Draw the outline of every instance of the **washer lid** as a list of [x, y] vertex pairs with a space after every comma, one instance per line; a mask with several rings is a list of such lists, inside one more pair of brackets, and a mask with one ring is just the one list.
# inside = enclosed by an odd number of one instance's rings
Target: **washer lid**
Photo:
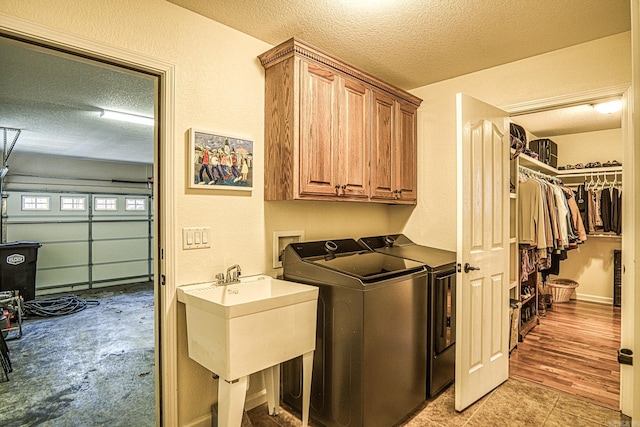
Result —
[[428, 267], [433, 269], [456, 262], [456, 252], [429, 247], [416, 244], [402, 234], [388, 235], [361, 238], [359, 242], [370, 249], [383, 254], [405, 258], [426, 264]]
[[355, 277], [365, 282], [372, 282], [420, 271], [424, 271], [424, 264], [411, 260], [383, 254], [375, 252], [364, 252], [337, 256], [333, 258], [325, 257], [306, 260], [316, 265]]

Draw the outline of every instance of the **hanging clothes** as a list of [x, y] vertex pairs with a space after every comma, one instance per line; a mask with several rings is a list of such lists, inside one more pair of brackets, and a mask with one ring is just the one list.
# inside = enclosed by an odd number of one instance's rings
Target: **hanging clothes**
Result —
[[[571, 226], [573, 230], [577, 243], [587, 241], [587, 235], [586, 231], [582, 217], [579, 205], [576, 199], [577, 194], [576, 194], [570, 189], [566, 187], [561, 187], [565, 194], [567, 198], [567, 205], [568, 203], [571, 219]], [[582, 202], [584, 205], [584, 198]]]
[[[547, 270], [552, 268], [553, 259], [552, 254], [560, 254], [567, 250], [576, 248], [578, 244], [584, 242], [587, 238], [587, 233], [581, 212], [572, 190], [557, 184], [541, 178], [539, 174], [528, 174], [524, 172], [519, 175], [518, 199], [519, 207], [518, 225], [519, 229], [519, 244], [537, 248], [537, 262], [539, 270]], [[588, 199], [582, 197], [581, 202], [587, 212]], [[581, 193], [584, 194], [584, 186]]]
[[545, 225], [545, 213], [542, 194], [542, 189], [536, 180], [527, 179], [520, 182], [518, 188], [518, 210], [519, 244], [532, 246], [538, 248], [539, 251], [545, 253], [540, 255], [546, 257], [547, 237], [547, 231]]
[[603, 232], [609, 232], [613, 230], [612, 225], [612, 213], [611, 215], [612, 207], [612, 202], [611, 193], [609, 188], [603, 188], [601, 191], [600, 205], [602, 222], [603, 224]]
[[587, 193], [588, 195], [587, 199], [588, 201], [588, 234], [594, 234], [602, 231], [603, 227], [603, 221], [601, 215], [601, 190], [597, 189], [589, 189]]
[[621, 219], [621, 211], [619, 191], [615, 186], [611, 190], [611, 200], [612, 204], [611, 213], [611, 226], [612, 230], [618, 234], [618, 230], [620, 225]]

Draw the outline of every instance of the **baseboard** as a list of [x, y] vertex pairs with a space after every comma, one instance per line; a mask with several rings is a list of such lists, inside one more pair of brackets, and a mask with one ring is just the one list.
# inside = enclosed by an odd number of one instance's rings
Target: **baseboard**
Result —
[[246, 396], [245, 403], [245, 410], [248, 411], [257, 407], [267, 402], [267, 394], [266, 389], [263, 389], [258, 392]]
[[583, 301], [596, 303], [609, 305], [613, 305], [613, 298], [611, 297], [606, 297], [576, 293], [576, 299], [579, 301]]
[[210, 414], [201, 417], [188, 423], [183, 425], [185, 427], [211, 427], [214, 420], [213, 421], [213, 416], [214, 415]]
[[[245, 401], [245, 411], [248, 411], [263, 404], [267, 402], [267, 398], [266, 389], [260, 391], [246, 396]], [[215, 425], [214, 414], [210, 414], [201, 417], [186, 424], [184, 424], [184, 427], [210, 427], [213, 425]]]

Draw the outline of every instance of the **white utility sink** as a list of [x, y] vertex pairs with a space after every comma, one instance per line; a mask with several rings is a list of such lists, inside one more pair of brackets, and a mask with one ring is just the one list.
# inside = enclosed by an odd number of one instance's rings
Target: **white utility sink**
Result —
[[[229, 417], [223, 406], [243, 395], [239, 414], [241, 419], [247, 375], [270, 368], [265, 373], [265, 380], [268, 390], [269, 412], [273, 414], [278, 412], [279, 364], [303, 354], [304, 388], [310, 389], [310, 374], [316, 338], [317, 287], [277, 279], [264, 275], [242, 277], [239, 283], [220, 285], [211, 282], [177, 287], [178, 301], [185, 303], [189, 357], [227, 381], [219, 381], [219, 417]], [[235, 404], [228, 408], [234, 420], [237, 409]], [[236, 421], [227, 418], [223, 425], [236, 425]], [[303, 426], [308, 418], [303, 409]]]

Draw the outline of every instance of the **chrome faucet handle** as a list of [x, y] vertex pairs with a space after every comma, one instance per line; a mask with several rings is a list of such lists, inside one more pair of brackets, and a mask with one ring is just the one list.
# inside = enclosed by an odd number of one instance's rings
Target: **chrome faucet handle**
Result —
[[224, 273], [219, 273], [215, 275], [216, 281], [216, 282], [218, 285], [226, 283], [225, 282], [225, 280]]
[[241, 269], [239, 265], [235, 264], [227, 269], [227, 273], [226, 280], [227, 283], [232, 283], [237, 282], [239, 281], [239, 277], [241, 273]]

